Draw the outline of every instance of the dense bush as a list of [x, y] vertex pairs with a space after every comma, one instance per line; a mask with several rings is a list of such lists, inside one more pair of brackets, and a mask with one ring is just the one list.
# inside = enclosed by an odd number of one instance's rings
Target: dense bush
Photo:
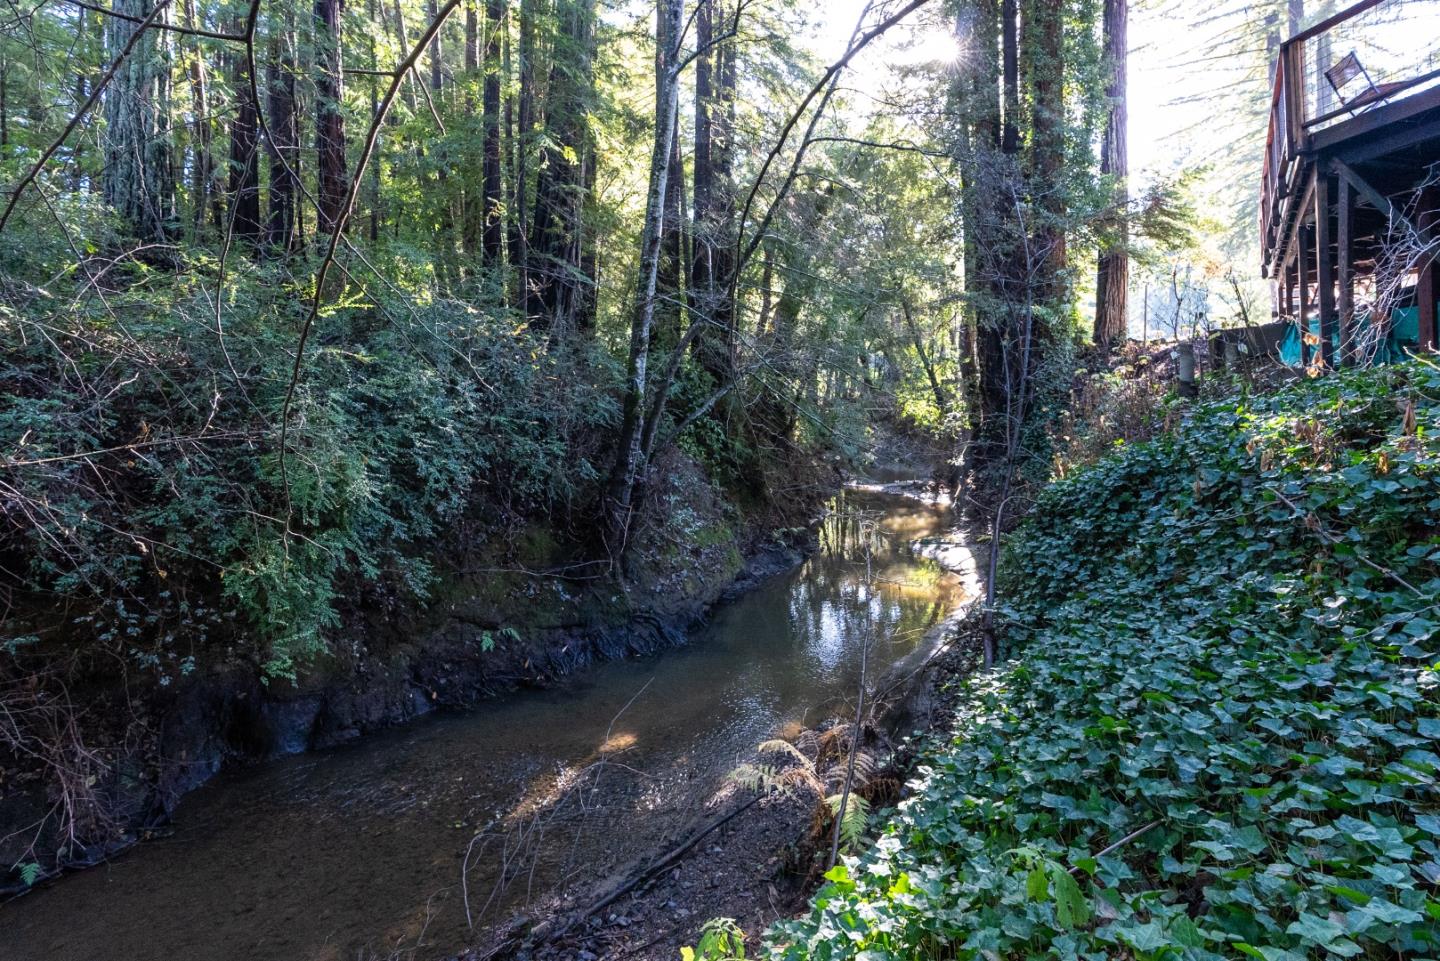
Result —
[[595, 495], [599, 439], [615, 421], [615, 365], [598, 350], [554, 351], [504, 313], [487, 314], [453, 301], [414, 302], [404, 296], [353, 288], [319, 318], [292, 401], [283, 466], [279, 430], [307, 297], [265, 266], [232, 265], [221, 327], [204, 271], [161, 275], [128, 263], [76, 301], [58, 309], [38, 294], [20, 308], [1, 308], [0, 436], [17, 439], [0, 464], [0, 542], [9, 572], [36, 601], [29, 610], [66, 609], [67, 617], [42, 617], [31, 628], [47, 639], [108, 640], [161, 667], [179, 665], [209, 631], [259, 636], [242, 654], [260, 656], [271, 673], [286, 673], [321, 646], [322, 631], [336, 620], [336, 592], [365, 583], [422, 597], [434, 574], [428, 555], [441, 532], [484, 504], [483, 529], [543, 510], [565, 511]]
[[1049, 488], [1012, 544], [1003, 581], [1010, 658], [1000, 670], [964, 682], [952, 736], [931, 748], [912, 792], [871, 852], [832, 871], [808, 918], [778, 928], [773, 953], [788, 958], [1033, 957], [1260, 958], [1440, 956], [1440, 656], [1436, 650], [1440, 572], [1440, 370], [1422, 363], [1332, 376], [1270, 396], [1203, 405], [1173, 431], [1122, 451]]

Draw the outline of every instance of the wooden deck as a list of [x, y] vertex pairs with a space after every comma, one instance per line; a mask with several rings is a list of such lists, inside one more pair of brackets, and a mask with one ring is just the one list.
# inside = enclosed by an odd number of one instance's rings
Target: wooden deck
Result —
[[[1440, 226], [1440, 191], [1429, 181], [1440, 181], [1440, 0], [1364, 0], [1299, 33], [1281, 45], [1276, 63], [1261, 188], [1260, 221], [1264, 273], [1275, 284], [1274, 316], [1310, 327], [1319, 318], [1318, 357], [1310, 357], [1308, 345], [1303, 360], [1332, 366], [1360, 361], [1357, 318], [1375, 292], [1377, 265], [1388, 255], [1387, 270], [1395, 272], [1394, 242], [1400, 233], [1427, 241]], [[1436, 348], [1436, 271], [1433, 253], [1415, 262], [1413, 290], [1406, 286], [1401, 297], [1418, 309], [1420, 346]], [[1353, 75], [1350, 83], [1338, 83], [1348, 68]]]

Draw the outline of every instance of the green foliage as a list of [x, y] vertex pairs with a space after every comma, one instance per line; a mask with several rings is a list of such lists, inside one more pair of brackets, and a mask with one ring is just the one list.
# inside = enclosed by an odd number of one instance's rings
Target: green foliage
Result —
[[1309, 381], [1272, 396], [1207, 404], [1169, 434], [1127, 448], [1045, 491], [1007, 553], [1003, 582], [1009, 660], [996, 672], [964, 680], [952, 737], [930, 748], [912, 792], [871, 851], [832, 872], [809, 917], [775, 931], [775, 954], [794, 959], [1041, 956], [1160, 959], [1436, 956], [1440, 951], [1440, 800], [1440, 655], [1437, 651], [1440, 543], [1432, 522], [1440, 508], [1440, 370], [1418, 363]]
[[[840, 817], [840, 837], [842, 850], [848, 853], [860, 845], [869, 826], [870, 809], [868, 800], [853, 791], [849, 795], [837, 794], [826, 797], [825, 803], [833, 817]], [[843, 817], [841, 815], [842, 799], [844, 803]]]
[[745, 935], [736, 922], [729, 918], [716, 918], [708, 921], [702, 926], [700, 942], [694, 947], [681, 947], [682, 961], [745, 961]]
[[190, 278], [164, 280], [139, 273], [108, 305], [128, 318], [121, 331], [107, 310], [54, 317], [0, 315], [6, 342], [25, 345], [0, 357], [0, 433], [21, 439], [5, 493], [14, 523], [5, 536], [30, 559], [26, 588], [61, 592], [87, 608], [82, 629], [96, 640], [147, 644], [142, 659], [162, 664], [176, 659], [168, 644], [243, 628], [268, 676], [286, 676], [325, 648], [342, 599], [361, 589], [421, 600], [434, 581], [433, 547], [463, 521], [479, 534], [541, 511], [569, 509], [596, 496], [601, 439], [615, 419], [613, 363], [591, 351], [552, 352], [504, 312], [481, 312], [453, 301], [348, 303], [321, 318], [292, 408], [282, 468], [278, 427], [290, 373], [297, 320], [296, 293], [262, 268], [238, 268], [223, 340], [215, 336], [203, 293]]
[[31, 861], [27, 861], [16, 866], [22, 883], [28, 887], [34, 885], [40, 878], [42, 871], [41, 865], [37, 862]]

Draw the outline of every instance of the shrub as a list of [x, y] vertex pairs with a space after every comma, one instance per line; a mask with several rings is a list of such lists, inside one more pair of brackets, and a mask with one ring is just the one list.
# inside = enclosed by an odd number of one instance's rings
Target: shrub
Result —
[[[421, 598], [433, 580], [432, 546], [464, 518], [480, 518], [482, 528], [506, 524], [527, 512], [569, 510], [595, 496], [597, 443], [615, 420], [615, 365], [597, 351], [554, 351], [504, 313], [481, 313], [453, 301], [346, 300], [319, 318], [292, 401], [283, 465], [278, 443], [304, 298], [269, 267], [236, 265], [221, 329], [198, 273], [160, 278], [135, 266], [103, 301], [79, 301], [61, 311], [0, 311], [0, 332], [13, 347], [0, 356], [0, 433], [21, 439], [0, 476], [0, 550], [17, 561], [23, 589], [40, 598], [61, 594], [84, 611], [60, 632], [73, 642], [124, 639], [157, 665], [176, 661], [166, 646], [182, 623], [193, 640], [198, 609], [205, 629], [258, 637], [252, 651], [273, 674], [286, 674], [322, 648], [342, 593], [362, 584]], [[239, 614], [240, 623], [215, 612], [221, 605]]]

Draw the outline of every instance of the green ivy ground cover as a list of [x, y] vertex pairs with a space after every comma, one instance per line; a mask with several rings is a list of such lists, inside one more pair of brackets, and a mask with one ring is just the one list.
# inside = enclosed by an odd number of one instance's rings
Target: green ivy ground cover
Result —
[[1048, 490], [1010, 546], [1003, 578], [1008, 658], [1001, 670], [966, 681], [951, 737], [931, 748], [913, 790], [869, 853], [838, 866], [815, 897], [811, 915], [772, 931], [772, 954], [788, 959], [1109, 957], [1214, 959], [1440, 958], [1440, 513], [1440, 370], [1415, 363], [1305, 382], [1278, 394], [1198, 407], [1169, 435], [1119, 452]]

